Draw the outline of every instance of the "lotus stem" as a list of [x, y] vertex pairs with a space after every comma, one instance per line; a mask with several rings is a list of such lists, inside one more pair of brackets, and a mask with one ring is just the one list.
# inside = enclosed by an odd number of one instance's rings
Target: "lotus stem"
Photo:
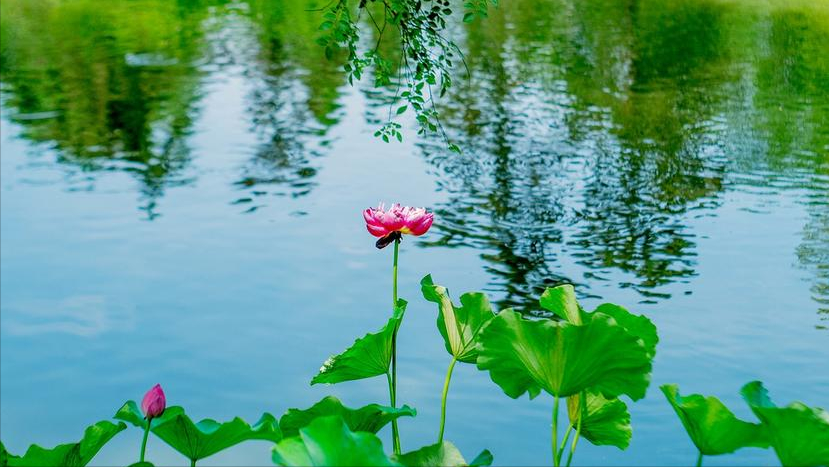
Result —
[[196, 459], [191, 459], [191, 464], [190, 462], [191, 467], [195, 467], [196, 465]]
[[443, 388], [442, 396], [441, 409], [440, 430], [439, 428], [438, 444], [442, 443], [444, 435], [445, 422], [446, 408], [447, 397], [451, 378], [454, 367], [457, 361], [457, 358], [453, 356], [447, 371]]
[[558, 450], [557, 427], [558, 423], [559, 403], [559, 397], [555, 396], [553, 408], [552, 423], [552, 447], [553, 463], [554, 467], [559, 467], [558, 456]]
[[139, 462], [144, 462], [145, 458], [146, 445], [148, 440], [148, 435], [149, 435], [151, 419], [148, 419], [147, 422], [144, 433], [140, 451], [140, 457]]
[[573, 425], [571, 422], [568, 426], [564, 437], [560, 447], [557, 453], [557, 461], [560, 465], [563, 453], [566, 448], [567, 443], [570, 438], [573, 429]]
[[[391, 402], [392, 408], [396, 408], [396, 391], [397, 387], [396, 368], [396, 348], [397, 326], [392, 333], [391, 354], [391, 375], [390, 384]], [[400, 239], [399, 238], [394, 241], [393, 266], [393, 311], [397, 307], [398, 299], [398, 264]], [[399, 455], [401, 451], [398, 426], [396, 418], [392, 422], [392, 429], [393, 447], [394, 453]]]
[[701, 467], [702, 465], [703, 453], [700, 451], [697, 458], [696, 467]]
[[[394, 391], [393, 380], [392, 376], [390, 372], [386, 372], [387, 379], [389, 391], [390, 400], [390, 404], [392, 407], [396, 407], [396, 403]], [[397, 452], [397, 431], [396, 426], [393, 422], [392, 427], [392, 443], [396, 454]]]
[[578, 420], [576, 426], [576, 434], [573, 440], [566, 464], [566, 467], [570, 466], [573, 456], [577, 446], [578, 441], [580, 437], [580, 432], [582, 424], [582, 419], [584, 418], [586, 411], [586, 394], [583, 390], [579, 395], [579, 415]]
[[396, 239], [394, 243], [393, 264], [393, 309], [397, 306], [398, 296], [398, 267], [399, 249], [400, 239]]

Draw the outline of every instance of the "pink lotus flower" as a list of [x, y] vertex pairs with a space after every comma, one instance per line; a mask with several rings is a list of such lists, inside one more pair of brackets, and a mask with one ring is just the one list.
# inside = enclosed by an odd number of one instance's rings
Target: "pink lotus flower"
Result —
[[380, 249], [397, 240], [404, 234], [419, 236], [427, 232], [432, 225], [434, 216], [423, 208], [417, 208], [408, 206], [404, 207], [397, 203], [393, 204], [386, 212], [383, 202], [376, 208], [364, 209], [363, 216], [366, 222], [366, 226], [370, 234], [380, 238], [375, 245]]
[[165, 395], [160, 385], [161, 384], [156, 384], [145, 394], [140, 407], [148, 420], [160, 416], [164, 411], [166, 407], [166, 400]]

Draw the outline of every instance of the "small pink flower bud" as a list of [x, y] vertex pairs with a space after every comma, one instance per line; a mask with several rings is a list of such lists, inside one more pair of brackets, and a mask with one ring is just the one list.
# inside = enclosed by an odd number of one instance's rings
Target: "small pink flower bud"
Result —
[[161, 384], [156, 384], [145, 394], [140, 407], [148, 420], [160, 416], [164, 411], [166, 407], [166, 400], [165, 395], [160, 385]]

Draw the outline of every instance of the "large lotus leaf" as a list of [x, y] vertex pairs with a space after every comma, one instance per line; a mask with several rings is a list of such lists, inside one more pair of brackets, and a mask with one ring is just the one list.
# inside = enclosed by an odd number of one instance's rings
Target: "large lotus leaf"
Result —
[[353, 409], [345, 406], [335, 397], [327, 396], [306, 410], [291, 408], [280, 419], [279, 424], [284, 437], [290, 437], [299, 435], [299, 429], [306, 426], [318, 417], [337, 415], [341, 416], [351, 431], [376, 433], [387, 424], [396, 419], [403, 416], [415, 417], [416, 410], [405, 405], [400, 408], [395, 408], [373, 404], [367, 405], [358, 409]]
[[703, 455], [716, 455], [730, 453], [742, 447], [756, 447], [767, 448], [769, 444], [765, 430], [760, 425], [747, 422], [739, 419], [720, 401], [716, 398], [711, 396], [707, 397], [697, 394], [681, 396], [677, 384], [667, 384], [659, 387], [676, 412], [686, 431], [697, 448]]
[[[647, 317], [632, 314], [622, 307], [614, 304], [602, 304], [592, 313], [586, 313], [578, 303], [573, 285], [565, 284], [555, 287], [546, 289], [539, 300], [541, 307], [572, 324], [581, 325], [590, 320], [598, 313], [613, 317], [617, 323], [633, 335], [641, 339], [651, 359], [654, 355], [658, 340], [656, 328]], [[586, 396], [587, 402], [587, 412], [581, 426], [581, 436], [596, 445], [612, 445], [624, 450], [628, 447], [632, 434], [629, 415], [626, 404], [617, 398], [608, 399], [596, 392], [588, 392]], [[576, 424], [579, 414], [581, 394], [568, 397], [568, 408], [571, 421]]]
[[79, 467], [87, 465], [103, 446], [118, 433], [126, 428], [126, 424], [120, 422], [116, 425], [108, 421], [101, 421], [86, 428], [83, 438], [77, 443], [62, 444], [50, 449], [46, 449], [34, 444], [30, 446], [23, 456], [17, 456], [9, 453], [0, 444], [0, 465], [17, 466], [38, 466], [43, 467], [54, 466]]
[[650, 380], [651, 360], [640, 340], [628, 332], [609, 316], [597, 312], [587, 324], [579, 326], [550, 320], [528, 320], [512, 310], [504, 310], [491, 321], [479, 335], [478, 369], [489, 371], [491, 379], [511, 397], [516, 398], [527, 392], [533, 399], [542, 389], [553, 395], [565, 397], [593, 387], [609, 398], [625, 394], [636, 400], [644, 396]]
[[457, 307], [453, 304], [446, 288], [433, 283], [431, 275], [426, 275], [421, 282], [421, 290], [425, 299], [438, 304], [439, 314], [437, 321], [437, 326], [444, 340], [447, 351], [460, 361], [468, 363], [475, 363], [477, 358], [477, 348], [476, 337], [485, 324], [495, 316], [487, 296], [482, 293], [467, 293], [460, 296], [461, 307]]
[[646, 317], [641, 315], [634, 315], [624, 308], [618, 305], [607, 303], [600, 305], [592, 312], [585, 312], [578, 303], [573, 285], [565, 284], [555, 287], [546, 289], [539, 300], [540, 306], [572, 324], [581, 325], [588, 321], [597, 313], [605, 314], [614, 318], [619, 325], [638, 338], [642, 339], [644, 345], [650, 356], [655, 355], [658, 338], [656, 326]]
[[450, 441], [444, 441], [437, 444], [426, 446], [414, 451], [395, 456], [395, 460], [404, 466], [409, 467], [423, 467], [440, 466], [445, 467], [474, 466], [487, 466], [491, 465], [493, 459], [491, 453], [486, 449], [476, 457], [471, 463], [467, 463], [458, 449]]
[[342, 417], [336, 415], [317, 418], [306, 426], [299, 429], [299, 436], [282, 439], [273, 449], [273, 460], [277, 465], [288, 466], [391, 466], [398, 465], [388, 458], [383, 450], [382, 442], [375, 434], [364, 432], [352, 432]]
[[399, 328], [405, 312], [407, 301], [400, 299], [393, 315], [382, 329], [376, 333], [370, 333], [361, 338], [357, 339], [353, 345], [341, 354], [330, 357], [325, 361], [319, 372], [312, 380], [311, 384], [326, 383], [332, 384], [341, 382], [368, 378], [388, 373], [391, 360], [391, 344], [394, 332]]
[[[165, 409], [162, 415], [151, 420], [151, 432], [190, 460], [199, 460], [247, 440], [265, 440], [275, 442], [283, 438], [277, 422], [273, 415], [266, 413], [252, 426], [239, 417], [223, 424], [211, 419], [205, 419], [195, 423], [187, 416], [182, 407], [174, 406]], [[146, 422], [135, 401], [129, 401], [116, 413], [115, 418], [129, 422], [139, 427], [146, 428]]]
[[783, 466], [829, 466], [829, 412], [820, 408], [809, 407], [799, 402], [795, 402], [785, 407], [778, 407], [770, 400], [767, 391], [758, 380], [744, 386], [741, 391], [743, 397], [760, 420], [768, 433], [770, 442]]
[[[630, 422], [630, 415], [624, 402], [616, 398], [608, 399], [598, 393], [590, 391], [585, 393], [586, 401], [586, 414], [581, 423], [580, 435], [595, 445], [611, 445], [623, 450], [629, 446], [632, 435], [632, 428]], [[575, 426], [580, 414], [580, 405], [581, 395], [576, 395], [568, 398], [568, 414], [571, 421]]]

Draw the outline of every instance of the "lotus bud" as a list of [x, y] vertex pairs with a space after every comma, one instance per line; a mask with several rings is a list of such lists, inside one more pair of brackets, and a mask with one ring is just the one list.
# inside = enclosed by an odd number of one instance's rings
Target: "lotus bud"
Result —
[[148, 420], [160, 416], [164, 411], [166, 407], [166, 400], [165, 395], [160, 385], [161, 384], [156, 384], [145, 394], [140, 407]]

